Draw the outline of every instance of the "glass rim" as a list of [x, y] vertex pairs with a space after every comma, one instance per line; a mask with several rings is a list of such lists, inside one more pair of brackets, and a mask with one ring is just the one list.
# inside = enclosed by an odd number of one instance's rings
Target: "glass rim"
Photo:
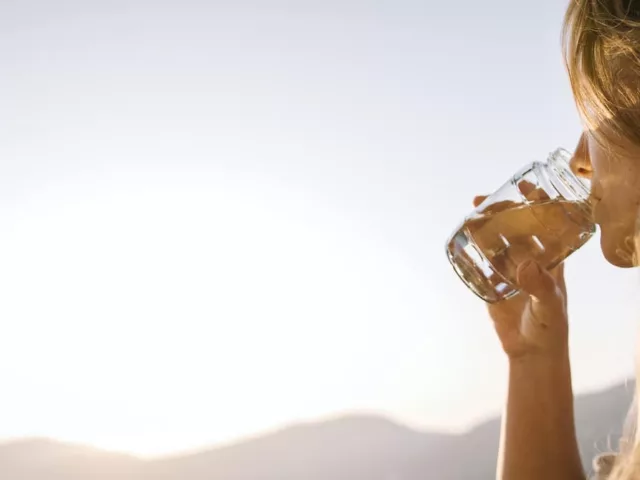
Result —
[[586, 201], [589, 199], [591, 192], [591, 182], [578, 176], [571, 170], [570, 162], [574, 155], [564, 148], [561, 147], [550, 153], [548, 162], [550, 166], [554, 167], [560, 175], [560, 178], [566, 186], [577, 194], [578, 196]]

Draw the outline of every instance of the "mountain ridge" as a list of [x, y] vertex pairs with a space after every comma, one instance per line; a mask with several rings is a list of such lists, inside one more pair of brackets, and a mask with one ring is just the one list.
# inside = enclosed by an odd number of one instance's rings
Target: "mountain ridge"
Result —
[[[494, 479], [501, 419], [497, 417], [481, 423], [461, 434], [451, 434], [413, 429], [390, 418], [369, 414], [335, 416], [322, 420], [297, 423], [240, 441], [217, 447], [150, 459], [37, 437], [0, 443], [0, 469], [9, 480], [72, 480], [89, 479], [104, 480], [116, 478], [120, 480], [184, 480], [417, 480], [437, 474], [441, 480]], [[633, 395], [634, 382], [624, 384], [577, 397], [575, 409], [579, 443], [587, 471], [595, 454], [615, 448]]]

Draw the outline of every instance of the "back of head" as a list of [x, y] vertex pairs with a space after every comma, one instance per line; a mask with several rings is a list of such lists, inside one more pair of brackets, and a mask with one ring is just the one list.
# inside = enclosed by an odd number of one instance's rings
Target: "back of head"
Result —
[[[571, 0], [565, 19], [564, 38], [564, 48], [565, 58], [576, 103], [587, 127], [608, 144], [615, 145], [617, 138], [625, 138], [640, 146], [640, 0]], [[606, 125], [605, 134], [601, 129]]]

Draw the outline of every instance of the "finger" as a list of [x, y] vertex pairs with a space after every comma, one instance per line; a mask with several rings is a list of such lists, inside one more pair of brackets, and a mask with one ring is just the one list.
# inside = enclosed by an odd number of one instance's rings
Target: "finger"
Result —
[[482, 196], [476, 196], [473, 201], [473, 203], [474, 207], [478, 207], [487, 197], [486, 195]]
[[545, 190], [527, 180], [524, 180], [518, 183], [518, 188], [520, 192], [528, 201], [532, 202], [550, 200], [549, 195], [545, 191]]
[[531, 296], [531, 310], [535, 320], [544, 325], [548, 325], [552, 321], [557, 318], [564, 318], [566, 305], [564, 296], [552, 274], [543, 269], [534, 260], [530, 260], [518, 266], [517, 277], [518, 283], [522, 290]]
[[[518, 204], [510, 200], [504, 200], [495, 203], [491, 203], [482, 209], [484, 213], [497, 213], [514, 207], [518, 205]], [[482, 198], [486, 199], [488, 197], [475, 197], [478, 198]]]
[[521, 193], [526, 197], [531, 193], [537, 189], [536, 185], [526, 180], [523, 180], [518, 183], [518, 187]]

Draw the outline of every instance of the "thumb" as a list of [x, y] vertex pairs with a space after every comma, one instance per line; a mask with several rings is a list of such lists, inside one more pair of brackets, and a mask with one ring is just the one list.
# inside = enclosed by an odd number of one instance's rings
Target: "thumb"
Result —
[[549, 308], [554, 309], [558, 307], [564, 307], [564, 300], [558, 284], [552, 275], [547, 271], [541, 268], [539, 264], [532, 259], [523, 263], [518, 267], [517, 274], [518, 283], [522, 290], [531, 296], [533, 306], [537, 308]]

